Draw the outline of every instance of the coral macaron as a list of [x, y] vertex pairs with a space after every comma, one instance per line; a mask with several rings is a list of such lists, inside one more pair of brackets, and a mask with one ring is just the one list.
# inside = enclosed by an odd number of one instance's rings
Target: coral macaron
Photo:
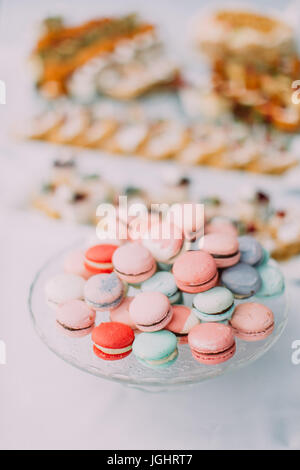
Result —
[[205, 251], [211, 254], [215, 260], [218, 268], [224, 268], [232, 266], [238, 263], [240, 256], [239, 245], [237, 237], [224, 233], [212, 233], [204, 236], [199, 242], [199, 247]]
[[216, 263], [213, 257], [205, 251], [200, 250], [198, 251], [188, 251], [180, 255], [176, 260], [173, 267], [173, 273], [178, 287], [183, 291], [189, 293], [196, 293], [205, 291], [215, 286], [218, 281], [218, 275]]
[[120, 278], [131, 284], [139, 284], [152, 276], [156, 270], [156, 263], [149, 250], [137, 242], [129, 242], [119, 248], [114, 252], [112, 261], [113, 261], [114, 270]]
[[231, 327], [220, 323], [202, 323], [191, 329], [188, 338], [188, 342], [193, 356], [199, 363], [210, 365], [214, 365], [222, 363], [230, 359], [235, 354], [236, 346], [233, 332]]
[[251, 342], [265, 339], [274, 331], [274, 316], [272, 311], [266, 306], [262, 304], [254, 302], [246, 302], [237, 306], [231, 319], [230, 324], [235, 335], [240, 339]]
[[161, 330], [172, 320], [173, 311], [169, 299], [163, 294], [159, 292], [143, 292], [136, 295], [130, 305], [129, 309], [130, 315], [132, 320], [139, 330], [151, 332]]
[[173, 316], [171, 320], [165, 328], [170, 331], [174, 333], [177, 337], [179, 344], [185, 344], [188, 342], [187, 337], [188, 334], [193, 327], [200, 323], [200, 321], [189, 307], [182, 305], [173, 305]]
[[131, 352], [134, 339], [134, 332], [129, 326], [122, 323], [114, 322], [105, 322], [107, 323], [102, 323], [94, 329], [92, 334], [93, 348], [94, 353], [100, 358], [106, 360], [110, 360], [110, 361], [122, 359], [128, 356]]
[[85, 256], [85, 268], [90, 272], [94, 274], [109, 273], [113, 271], [112, 257], [117, 247], [116, 245], [102, 244], [103, 245], [98, 245], [91, 247], [86, 251]]
[[117, 307], [122, 301], [125, 293], [125, 287], [123, 282], [119, 279], [115, 273], [111, 273], [109, 274], [99, 274], [92, 277], [87, 281], [84, 290], [84, 294], [86, 303], [93, 309], [103, 311], [113, 309]]

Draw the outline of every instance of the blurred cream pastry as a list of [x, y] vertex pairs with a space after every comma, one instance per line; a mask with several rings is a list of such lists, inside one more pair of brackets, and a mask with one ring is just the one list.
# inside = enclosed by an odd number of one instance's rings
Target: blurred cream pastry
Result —
[[195, 43], [198, 46], [208, 55], [214, 59], [226, 56], [233, 57], [242, 55], [247, 60], [267, 62], [273, 62], [279, 55], [292, 53], [295, 47], [292, 30], [288, 25], [274, 18], [249, 11], [228, 9], [229, 10], [220, 10], [214, 13], [210, 16], [203, 16], [196, 21], [193, 34]]
[[137, 153], [142, 146], [146, 142], [150, 132], [150, 125], [145, 122], [131, 122], [122, 124], [114, 134], [105, 144], [105, 149], [111, 152], [123, 154], [132, 154]]
[[171, 204], [179, 202], [185, 202], [190, 200], [190, 190], [191, 182], [188, 176], [180, 169], [176, 166], [167, 168], [162, 174], [162, 190], [158, 194], [157, 199], [154, 195], [154, 203], [156, 199], [158, 203], [165, 202], [163, 203]]
[[227, 138], [221, 127], [198, 125], [191, 128], [190, 141], [177, 155], [177, 159], [181, 162], [188, 165], [201, 164], [207, 164], [211, 165], [214, 158], [217, 160], [226, 150], [228, 146]]
[[229, 147], [228, 151], [222, 154], [214, 165], [220, 168], [227, 169], [242, 170], [248, 167], [248, 165], [254, 162], [259, 159], [261, 152], [260, 147], [256, 142], [246, 141], [248, 142], [233, 145]]
[[101, 148], [102, 144], [115, 133], [118, 127], [118, 122], [113, 118], [99, 118], [92, 122], [89, 126], [81, 135], [77, 140], [77, 144], [85, 147], [96, 148]]
[[56, 132], [59, 128], [63, 122], [64, 116], [63, 112], [57, 109], [43, 112], [39, 114], [32, 119], [27, 120], [23, 126], [21, 133], [26, 139], [41, 140], [47, 140], [51, 134]]
[[48, 140], [57, 143], [73, 145], [77, 145], [77, 142], [80, 142], [81, 136], [84, 134], [88, 127], [90, 122], [90, 113], [87, 108], [79, 107], [68, 107], [65, 113], [63, 122], [60, 127], [59, 127], [50, 133]]
[[287, 151], [281, 151], [275, 148], [271, 148], [264, 151], [263, 155], [260, 156], [260, 158], [252, 162], [247, 166], [247, 170], [253, 172], [258, 173], [279, 175], [285, 173], [285, 172], [298, 164], [298, 159]]
[[100, 73], [97, 79], [97, 85], [98, 91], [111, 97], [116, 99], [125, 100], [133, 99], [139, 96], [153, 88], [162, 85], [171, 83], [175, 80], [177, 73], [177, 69], [172, 62], [166, 59], [153, 62], [150, 66], [140, 62], [133, 62], [129, 64], [114, 64], [109, 66]]
[[182, 150], [187, 144], [189, 140], [189, 132], [182, 124], [172, 121], [162, 121], [153, 125], [150, 134], [146, 143], [142, 148], [140, 154], [145, 157], [154, 160], [160, 160], [170, 158]]

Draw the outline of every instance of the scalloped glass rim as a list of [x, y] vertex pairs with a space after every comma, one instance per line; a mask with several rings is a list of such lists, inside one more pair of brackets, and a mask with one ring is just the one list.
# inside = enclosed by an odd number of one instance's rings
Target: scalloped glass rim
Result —
[[[275, 318], [275, 329], [272, 335], [264, 341], [249, 343], [237, 339], [237, 351], [234, 357], [227, 362], [219, 365], [209, 366], [199, 364], [192, 357], [188, 345], [179, 345], [179, 357], [173, 365], [166, 369], [153, 369], [147, 368], [138, 362], [133, 354], [120, 361], [111, 362], [98, 359], [93, 353], [91, 340], [89, 336], [82, 338], [70, 338], [59, 333], [56, 327], [55, 317], [46, 302], [44, 291], [45, 281], [55, 274], [62, 271], [62, 263], [63, 255], [74, 249], [79, 249], [84, 246], [82, 240], [74, 245], [59, 252], [48, 260], [37, 273], [31, 285], [28, 301], [29, 310], [36, 332], [49, 349], [63, 360], [81, 370], [102, 378], [122, 383], [147, 390], [159, 390], [170, 389], [198, 383], [250, 364], [259, 358], [269, 350], [280, 337], [286, 325], [288, 316], [288, 302], [286, 290], [282, 295], [266, 298], [251, 298], [270, 306], [274, 312]], [[188, 294], [185, 297], [185, 303], [190, 305], [192, 296]], [[102, 319], [108, 319], [108, 313], [103, 315], [98, 313], [97, 318], [98, 324], [100, 314]]]

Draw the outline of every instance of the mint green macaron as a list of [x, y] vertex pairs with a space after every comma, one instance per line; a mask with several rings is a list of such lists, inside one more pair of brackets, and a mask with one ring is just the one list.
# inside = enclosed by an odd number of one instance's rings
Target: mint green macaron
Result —
[[194, 297], [193, 302], [193, 311], [200, 320], [204, 322], [223, 322], [231, 318], [234, 310], [234, 298], [233, 294], [230, 290], [225, 287], [215, 287], [207, 291], [199, 293]]
[[171, 304], [176, 304], [180, 303], [182, 298], [181, 293], [178, 289], [173, 274], [168, 272], [157, 272], [150, 278], [142, 283], [141, 288], [142, 292], [159, 292], [167, 296]]
[[161, 330], [156, 332], [145, 332], [137, 335], [132, 348], [134, 354], [138, 360], [140, 362], [144, 365], [151, 368], [166, 368], [174, 363], [178, 356], [177, 341], [176, 335], [169, 331], [165, 330]]
[[265, 264], [257, 268], [260, 275], [262, 281], [262, 285], [260, 290], [256, 294], [256, 296], [261, 297], [272, 296], [281, 294], [284, 290], [284, 278], [282, 273], [277, 267], [270, 264]]

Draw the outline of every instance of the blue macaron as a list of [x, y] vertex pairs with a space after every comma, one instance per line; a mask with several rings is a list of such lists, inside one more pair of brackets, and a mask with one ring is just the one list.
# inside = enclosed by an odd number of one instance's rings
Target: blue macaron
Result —
[[240, 261], [247, 264], [251, 265], [255, 265], [260, 263], [264, 255], [263, 249], [261, 245], [257, 240], [250, 236], [245, 235], [238, 238], [239, 244], [239, 248], [241, 255]]
[[270, 296], [277, 295], [281, 294], [284, 290], [284, 278], [280, 270], [275, 266], [269, 264], [258, 267], [258, 271], [260, 275], [262, 281], [262, 285], [260, 290], [255, 294], [260, 297]]
[[180, 303], [182, 297], [180, 292], [176, 284], [175, 279], [172, 273], [166, 272], [158, 272], [150, 278], [142, 283], [141, 288], [142, 292], [151, 291], [155, 292], [160, 292], [167, 296], [171, 304], [175, 304]]
[[199, 293], [194, 297], [193, 302], [194, 307], [192, 311], [201, 321], [208, 322], [222, 322], [230, 319], [233, 313], [234, 309], [234, 296], [232, 292], [225, 287], [218, 286], [208, 290], [204, 292]]
[[224, 270], [221, 275], [221, 284], [229, 289], [233, 293], [236, 298], [245, 298], [250, 297], [255, 294], [259, 291], [262, 285], [262, 281], [257, 269], [250, 265], [245, 263], [241, 262], [231, 267]]
[[176, 335], [169, 331], [165, 330], [161, 330], [156, 332], [145, 332], [138, 335], [133, 344], [133, 352], [137, 359], [144, 365], [151, 368], [165, 368], [173, 364], [178, 357], [177, 340]]

